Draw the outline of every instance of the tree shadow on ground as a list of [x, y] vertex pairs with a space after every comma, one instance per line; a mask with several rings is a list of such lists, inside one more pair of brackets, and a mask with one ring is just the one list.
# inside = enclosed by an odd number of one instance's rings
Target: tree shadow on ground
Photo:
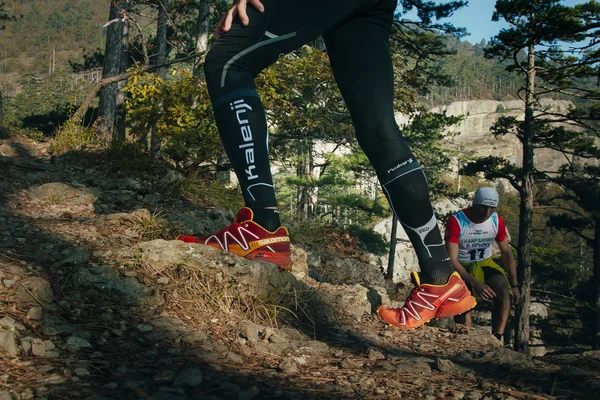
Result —
[[[92, 254], [81, 257], [75, 255], [88, 254], [88, 246], [62, 235], [57, 235], [43, 227], [53, 221], [37, 216], [28, 216], [6, 203], [11, 202], [28, 186], [18, 170], [4, 170], [1, 183], [11, 182], [10, 190], [3, 192], [0, 201], [1, 219], [8, 232], [0, 237], [0, 258], [3, 276], [15, 276], [10, 271], [22, 271], [21, 278], [39, 276], [48, 281], [52, 302], [40, 304], [44, 318], [36, 322], [28, 320], [24, 317], [35, 303], [28, 304], [22, 301], [8, 300], [12, 296], [2, 296], [11, 306], [1, 315], [12, 317], [26, 326], [20, 337], [28, 336], [52, 341], [61, 351], [60, 357], [48, 358], [22, 354], [19, 357], [30, 363], [28, 380], [21, 380], [24, 367], [10, 372], [2, 387], [17, 392], [30, 388], [49, 398], [108, 398], [129, 399], [152, 398], [171, 399], [250, 398], [257, 394], [261, 398], [317, 398], [310, 386], [292, 382], [285, 374], [281, 375], [272, 368], [239, 364], [220, 355], [181, 341], [176, 332], [155, 327], [150, 334], [145, 331], [150, 319], [160, 317], [160, 305], [142, 305], [116, 291], [95, 286], [84, 291], [72, 279], [81, 269], [92, 269], [104, 266], [107, 261]], [[57, 372], [52, 384], [48, 382], [51, 372]], [[199, 377], [194, 368], [201, 372], [201, 384], [194, 381]], [[80, 224], [92, 223], [81, 219]], [[337, 390], [331, 389], [334, 399]], [[181, 385], [173, 384], [179, 378]]]

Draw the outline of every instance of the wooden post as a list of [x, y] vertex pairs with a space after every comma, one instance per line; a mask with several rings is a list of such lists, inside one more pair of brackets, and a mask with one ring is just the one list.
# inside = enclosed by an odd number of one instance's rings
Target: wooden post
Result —
[[390, 241], [390, 245], [388, 265], [386, 279], [393, 281], [394, 270], [395, 256], [396, 247], [397, 239], [397, 230], [398, 218], [394, 213], [392, 220], [392, 225]]

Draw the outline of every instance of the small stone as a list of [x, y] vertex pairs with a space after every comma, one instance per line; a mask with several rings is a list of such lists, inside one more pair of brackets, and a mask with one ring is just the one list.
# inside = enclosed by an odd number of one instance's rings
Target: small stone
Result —
[[21, 392], [19, 398], [21, 400], [29, 400], [34, 399], [34, 393], [32, 389], [28, 388], [27, 388], [22, 391]]
[[283, 372], [289, 374], [297, 374], [299, 371], [298, 364], [291, 358], [286, 358], [280, 362], [278, 366], [279, 369]]
[[40, 357], [44, 357], [46, 352], [44, 341], [40, 339], [34, 339], [32, 342], [31, 351], [32, 355]]
[[78, 367], [73, 370], [74, 374], [79, 377], [82, 377], [90, 375], [90, 373], [87, 369], [82, 367]]
[[167, 285], [170, 281], [171, 280], [167, 277], [162, 277], [157, 280], [157, 283]]
[[176, 386], [181, 386], [185, 385], [193, 387], [196, 387], [200, 385], [202, 381], [202, 373], [199, 368], [195, 367], [187, 368], [179, 372], [173, 383]]
[[385, 355], [380, 351], [376, 349], [372, 348], [371, 347], [368, 351], [368, 356], [369, 360], [381, 360], [385, 359]]
[[86, 340], [82, 338], [74, 336], [70, 336], [67, 340], [67, 347], [68, 349], [73, 351], [77, 351], [81, 348], [86, 348], [91, 347], [91, 344]]
[[18, 354], [18, 350], [15, 341], [15, 337], [13, 332], [4, 329], [0, 329], [0, 349], [3, 350], [12, 356], [16, 356]]
[[300, 365], [305, 365], [307, 362], [305, 357], [304, 356], [301, 356], [297, 357], [292, 357], [293, 360]]
[[259, 395], [260, 394], [260, 390], [255, 386], [252, 387], [238, 392], [238, 400], [250, 400]]
[[111, 382], [102, 386], [103, 389], [112, 390], [114, 390], [118, 388], [118, 383], [114, 382]]
[[3, 285], [4, 283], [5, 288], [8, 288], [7, 289], [14, 285], [17, 281], [18, 283], [18, 279], [12, 279], [10, 280], [6, 279], [8, 280], [3, 280]]
[[50, 384], [61, 384], [65, 382], [66, 382], [66, 378], [63, 377], [59, 375], [54, 374], [44, 380], [45, 383]]
[[242, 364], [243, 362], [243, 358], [239, 355], [230, 351], [230, 352], [227, 353], [226, 357], [227, 359], [239, 364]]
[[45, 340], [44, 342], [45, 350], [48, 351], [54, 350], [56, 348], [55, 344], [51, 341], [49, 340]]
[[26, 318], [30, 320], [40, 320], [42, 317], [42, 308], [40, 307], [34, 306], [36, 307], [32, 307], [28, 312]]
[[467, 393], [467, 398], [471, 400], [478, 400], [482, 399], [483, 395], [482, 392], [481, 392], [477, 390], [474, 390]]
[[148, 332], [153, 330], [153, 327], [148, 325], [141, 324], [136, 327], [140, 332]]

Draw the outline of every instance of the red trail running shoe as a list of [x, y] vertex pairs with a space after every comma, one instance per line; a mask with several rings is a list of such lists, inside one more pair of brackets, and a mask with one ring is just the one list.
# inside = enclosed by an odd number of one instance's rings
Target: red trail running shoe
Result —
[[245, 207], [240, 210], [236, 216], [232, 224], [217, 232], [209, 236], [179, 235], [177, 239], [186, 242], [205, 244], [220, 249], [225, 249], [232, 253], [251, 260], [258, 260], [270, 262], [282, 269], [288, 270], [291, 263], [290, 252], [290, 244], [289, 233], [285, 227], [280, 227], [274, 232], [268, 231], [253, 221], [253, 211], [249, 208]]
[[476, 300], [471, 294], [465, 283], [457, 272], [452, 273], [446, 285], [420, 284], [420, 279], [417, 273], [413, 271], [412, 276], [415, 287], [411, 292], [406, 301], [403, 307], [398, 309], [381, 306], [377, 309], [377, 313], [384, 322], [402, 329], [411, 329], [419, 327], [432, 319], [445, 318], [461, 314], [472, 309], [476, 304]]

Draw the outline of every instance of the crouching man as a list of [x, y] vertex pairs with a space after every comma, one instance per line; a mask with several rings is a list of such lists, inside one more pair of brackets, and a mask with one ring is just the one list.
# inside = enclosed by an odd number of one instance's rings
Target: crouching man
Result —
[[[510, 312], [511, 302], [518, 304], [520, 297], [516, 272], [516, 266], [514, 257], [507, 239], [507, 231], [504, 221], [496, 211], [499, 197], [495, 189], [487, 187], [482, 187], [475, 192], [474, 198], [471, 206], [452, 215], [448, 220], [445, 233], [446, 245], [452, 265], [469, 287], [475, 296], [481, 299], [493, 302], [492, 319], [492, 334], [501, 340], [505, 330]], [[492, 260], [492, 245], [495, 240], [501, 252], [502, 268]], [[455, 317], [455, 321], [470, 327], [472, 323], [470, 312]]]

